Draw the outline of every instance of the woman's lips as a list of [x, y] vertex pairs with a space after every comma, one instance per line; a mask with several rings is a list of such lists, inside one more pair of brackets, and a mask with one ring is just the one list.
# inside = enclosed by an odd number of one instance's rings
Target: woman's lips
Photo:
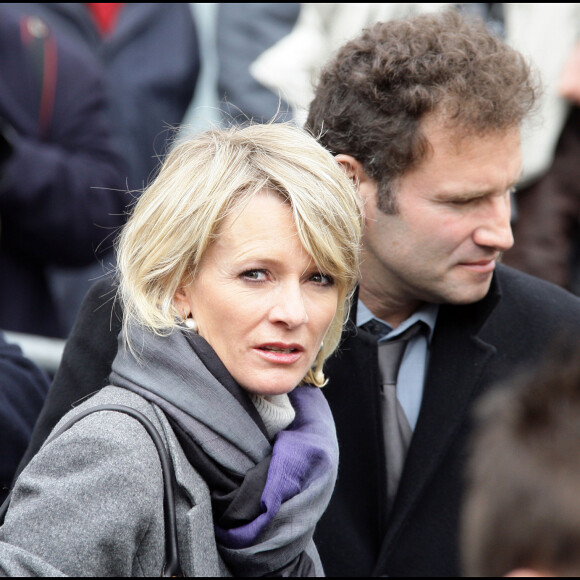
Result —
[[296, 344], [272, 343], [267, 343], [259, 346], [254, 349], [261, 357], [271, 362], [279, 364], [292, 364], [301, 358], [304, 352], [304, 348], [300, 345]]

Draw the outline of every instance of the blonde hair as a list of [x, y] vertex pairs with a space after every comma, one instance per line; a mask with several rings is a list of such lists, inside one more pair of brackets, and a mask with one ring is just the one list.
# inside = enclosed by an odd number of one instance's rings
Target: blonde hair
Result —
[[334, 157], [306, 132], [287, 123], [255, 124], [244, 128], [214, 129], [177, 144], [167, 157], [157, 177], [140, 197], [118, 240], [117, 257], [119, 280], [119, 295], [124, 307], [124, 329], [131, 319], [158, 334], [167, 334], [180, 324], [182, 314], [174, 306], [174, 296], [178, 289], [194, 276], [204, 253], [219, 233], [220, 225], [230, 212], [265, 188], [278, 193], [289, 203], [301, 243], [322, 272], [332, 276], [339, 290], [338, 308], [313, 367], [303, 380], [321, 387], [325, 384], [322, 366], [338, 345], [358, 275], [358, 258], [361, 229], [361, 208], [353, 185], [340, 168]]

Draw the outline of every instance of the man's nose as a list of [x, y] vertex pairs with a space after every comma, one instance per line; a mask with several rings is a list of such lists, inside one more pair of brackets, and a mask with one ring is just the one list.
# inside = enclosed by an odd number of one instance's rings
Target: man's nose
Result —
[[510, 194], [508, 193], [502, 196], [490, 196], [481, 217], [481, 222], [474, 232], [473, 237], [474, 242], [479, 246], [492, 248], [500, 252], [504, 252], [510, 249], [514, 245], [514, 240], [511, 225], [511, 209]]

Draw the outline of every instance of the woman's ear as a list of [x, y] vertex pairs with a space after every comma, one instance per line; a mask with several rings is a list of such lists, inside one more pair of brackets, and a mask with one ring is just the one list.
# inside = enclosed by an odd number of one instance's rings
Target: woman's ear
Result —
[[188, 317], [192, 310], [189, 298], [186, 291], [185, 291], [184, 287], [179, 287], [174, 296], [174, 303], [176, 308], [181, 315], [184, 319]]

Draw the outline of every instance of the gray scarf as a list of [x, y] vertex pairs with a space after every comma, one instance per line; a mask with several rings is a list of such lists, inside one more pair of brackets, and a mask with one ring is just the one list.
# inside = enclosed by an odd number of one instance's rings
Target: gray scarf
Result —
[[204, 339], [186, 330], [176, 329], [168, 336], [159, 336], [133, 325], [130, 329], [132, 343], [138, 353], [135, 357], [125, 346], [121, 335], [119, 350], [112, 367], [111, 383], [136, 392], [155, 403], [166, 413], [190, 461], [206, 480], [211, 492], [218, 549], [226, 564], [237, 575], [256, 576], [273, 575], [294, 576], [321, 573], [318, 556], [312, 544], [314, 528], [329, 503], [337, 473], [338, 449], [334, 424], [329, 408], [320, 390], [310, 386], [298, 387], [289, 395], [297, 415], [294, 423], [278, 434], [273, 444], [269, 441], [266, 429], [249, 397], [236, 383]]

